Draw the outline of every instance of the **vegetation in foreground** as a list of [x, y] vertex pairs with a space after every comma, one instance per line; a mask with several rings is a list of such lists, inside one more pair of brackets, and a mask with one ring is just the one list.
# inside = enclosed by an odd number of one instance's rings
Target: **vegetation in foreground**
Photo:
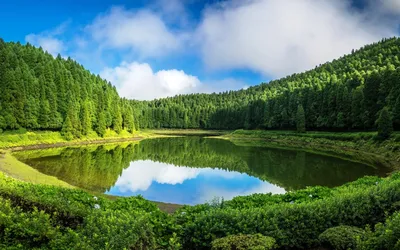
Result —
[[[213, 203], [194, 206], [185, 206], [170, 215], [159, 210], [156, 205], [140, 197], [118, 198], [112, 201], [101, 197], [96, 197], [81, 190], [25, 183], [0, 174], [0, 247], [4, 249], [208, 249], [238, 249], [235, 244], [245, 245], [261, 242], [259, 246], [255, 245], [253, 249], [274, 249], [309, 248], [329, 244], [336, 245], [343, 241], [354, 245], [353, 249], [394, 249], [399, 246], [398, 237], [400, 230], [400, 216], [398, 212], [400, 201], [400, 174], [394, 174], [389, 178], [366, 177], [337, 188], [314, 187], [282, 195], [260, 194], [244, 197], [237, 197], [230, 201], [217, 201]], [[341, 230], [329, 229], [343, 225], [357, 227], [354, 240]], [[237, 241], [238, 238], [248, 239], [250, 242]]]

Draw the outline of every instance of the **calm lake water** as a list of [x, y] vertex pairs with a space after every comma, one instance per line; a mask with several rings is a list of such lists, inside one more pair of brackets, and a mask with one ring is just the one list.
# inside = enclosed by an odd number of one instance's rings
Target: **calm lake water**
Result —
[[340, 185], [366, 175], [385, 175], [387, 170], [372, 167], [358, 163], [329, 156], [300, 151], [271, 148], [266, 145], [252, 145], [242, 142], [238, 144], [229, 141], [217, 139], [196, 137], [149, 139], [130, 144], [90, 146], [52, 149], [19, 152], [15, 155], [22, 161], [42, 172], [56, 177], [73, 185], [87, 190], [120, 196], [142, 195], [148, 200], [180, 204], [197, 204], [210, 201], [216, 197], [222, 197], [227, 200], [236, 196], [270, 192], [275, 194], [317, 185], [332, 187]]

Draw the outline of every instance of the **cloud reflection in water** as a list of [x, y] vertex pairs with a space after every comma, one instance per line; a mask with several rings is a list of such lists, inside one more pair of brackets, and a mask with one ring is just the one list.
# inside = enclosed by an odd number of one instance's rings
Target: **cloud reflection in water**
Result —
[[112, 195], [125, 196], [142, 195], [148, 199], [163, 202], [182, 204], [197, 204], [209, 201], [216, 197], [223, 197], [226, 201], [236, 196], [258, 193], [285, 193], [284, 189], [246, 174], [218, 169], [204, 168], [177, 167], [171, 164], [150, 161], [150, 160], [132, 162], [128, 168], [124, 170], [113, 187], [107, 193]]

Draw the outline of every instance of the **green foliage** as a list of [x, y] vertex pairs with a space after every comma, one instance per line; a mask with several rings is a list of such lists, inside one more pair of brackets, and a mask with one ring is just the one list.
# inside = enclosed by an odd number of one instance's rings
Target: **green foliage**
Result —
[[[2, 60], [0, 67], [0, 81], [2, 88], [0, 95], [0, 130], [13, 130], [20, 127], [32, 130], [46, 130], [61, 131], [68, 115], [71, 122], [73, 138], [78, 138], [82, 135], [88, 135], [94, 128], [102, 137], [107, 127], [112, 127], [119, 133], [122, 129], [123, 117], [121, 113], [122, 107], [130, 107], [129, 111], [133, 114], [132, 105], [128, 100], [120, 98], [115, 88], [106, 81], [84, 69], [81, 65], [69, 58], [64, 60], [61, 56], [55, 58], [41, 49], [28, 44], [23, 46], [19, 43], [3, 43], [0, 47], [0, 56]], [[128, 123], [132, 123], [132, 118], [126, 115], [125, 119], [131, 119]], [[69, 132], [66, 137], [71, 138]]]
[[4, 249], [15, 247], [15, 249], [126, 249], [179, 249], [179, 239], [174, 232], [179, 230], [173, 224], [172, 217], [160, 211], [154, 204], [139, 197], [122, 198], [112, 201], [99, 197], [95, 197], [81, 190], [66, 189], [43, 185], [35, 185], [17, 181], [0, 173], [0, 246]]
[[74, 139], [74, 137], [73, 133], [74, 129], [70, 118], [68, 116], [64, 122], [61, 132], [61, 134], [66, 140], [70, 140]]
[[296, 124], [297, 132], [302, 133], [304, 133], [306, 130], [305, 119], [305, 115], [304, 110], [302, 105], [299, 105], [297, 110], [296, 119]]
[[360, 250], [371, 250], [369, 249], [382, 250], [391, 249], [396, 250], [400, 249], [400, 213], [396, 212], [392, 217], [387, 218], [385, 223], [379, 223], [375, 225], [374, 231], [371, 231], [369, 227], [366, 228], [366, 237], [358, 240], [357, 249]]
[[377, 121], [378, 131], [378, 137], [385, 139], [389, 138], [391, 135], [393, 131], [393, 127], [392, 120], [391, 116], [387, 107], [384, 107], [380, 112], [379, 117]]
[[341, 250], [356, 249], [357, 244], [357, 240], [362, 239], [364, 234], [364, 230], [356, 227], [348, 226], [339, 226], [330, 228], [323, 232], [319, 237], [320, 243], [324, 246], [330, 249]]
[[181, 214], [186, 210], [179, 210], [178, 222], [182, 223], [183, 231], [181, 235], [183, 247], [187, 249], [206, 249], [210, 247], [213, 239], [241, 233], [246, 234], [262, 233], [275, 239], [280, 248], [310, 248], [319, 244], [318, 236], [327, 229], [344, 224], [363, 228], [367, 224], [376, 223], [384, 220], [385, 216], [394, 212], [393, 204], [400, 200], [400, 180], [395, 177], [372, 184], [370, 184], [369, 178], [365, 184], [358, 183], [356, 186], [348, 185], [340, 188], [330, 196], [325, 198], [299, 203], [288, 202], [257, 207], [238, 209], [227, 207], [222, 207], [213, 208], [201, 206], [198, 210], [190, 208], [185, 214]]
[[[399, 110], [400, 102], [395, 103], [400, 93], [400, 62], [398, 58], [400, 38], [390, 38], [364, 47], [357, 50], [353, 53], [300, 74], [293, 74], [286, 77], [251, 87], [245, 90], [222, 92], [224, 93], [179, 95], [174, 97], [142, 102], [132, 100], [134, 111], [141, 128], [191, 128], [214, 129], [297, 129], [296, 120], [298, 105], [303, 107], [305, 115], [305, 123], [308, 130], [376, 130], [375, 122], [382, 107], [386, 106], [392, 111]], [[400, 130], [400, 111], [396, 111], [394, 119], [396, 124], [395, 128]]]
[[99, 114], [98, 123], [95, 130], [96, 130], [97, 134], [103, 137], [106, 133], [106, 123], [104, 114], [101, 111]]
[[212, 242], [212, 250], [268, 250], [273, 249], [275, 245], [275, 241], [273, 238], [261, 235], [262, 234], [248, 235], [244, 235], [240, 234], [238, 235], [231, 235], [223, 238], [217, 239]]
[[136, 249], [140, 250], [147, 249], [156, 249], [155, 236], [152, 230], [152, 226], [149, 219], [149, 214], [145, 214], [138, 212], [118, 211], [107, 210], [103, 211], [97, 211], [93, 212], [85, 218], [82, 226], [76, 230], [68, 230], [66, 234], [59, 234], [59, 236], [50, 243], [51, 249]]

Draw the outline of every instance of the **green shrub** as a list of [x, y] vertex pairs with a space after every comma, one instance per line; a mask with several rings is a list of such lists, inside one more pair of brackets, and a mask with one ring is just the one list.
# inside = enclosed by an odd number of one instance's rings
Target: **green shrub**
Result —
[[324, 246], [330, 249], [341, 250], [356, 249], [357, 240], [363, 237], [364, 231], [360, 228], [349, 226], [338, 226], [336, 227], [330, 228], [323, 232], [319, 237], [320, 243]]
[[1, 243], [27, 249], [28, 248], [40, 247], [46, 245], [55, 235], [57, 231], [57, 227], [54, 227], [49, 215], [35, 209], [31, 212], [24, 212], [20, 207], [13, 207], [10, 201], [5, 199], [0, 198], [0, 241]]
[[144, 214], [137, 212], [132, 213], [124, 211], [114, 211], [108, 210], [95, 212], [85, 218], [85, 221], [82, 227], [75, 231], [70, 230], [65, 234], [59, 235], [59, 237], [52, 241], [50, 245], [52, 249], [123, 249], [136, 249], [140, 250], [145, 249], [156, 249], [155, 240], [148, 214]]
[[268, 250], [272, 249], [275, 245], [275, 241], [272, 237], [264, 236], [260, 234], [250, 235], [244, 235], [240, 234], [238, 235], [231, 235], [223, 238], [217, 239], [212, 242], [212, 250]]
[[196, 211], [194, 215], [189, 213], [183, 214], [185, 210], [179, 210], [180, 214], [176, 215], [178, 223], [182, 223], [182, 231], [180, 235], [184, 249], [209, 249], [213, 239], [241, 233], [246, 234], [255, 234], [260, 233], [274, 238], [279, 246], [283, 248], [310, 248], [319, 244], [318, 236], [327, 229], [333, 227], [341, 225], [350, 225], [358, 227], [363, 227], [368, 224], [373, 224], [383, 221], [387, 214], [393, 213], [393, 204], [400, 201], [400, 180], [392, 179], [385, 179], [368, 186], [359, 187], [348, 186], [341, 188], [330, 197], [306, 202], [292, 204], [287, 202], [262, 207], [238, 209], [230, 208], [207, 208], [203, 211]]
[[360, 250], [368, 250], [372, 249], [377, 250], [385, 250], [389, 249], [394, 250], [400, 250], [400, 212], [394, 213], [394, 215], [387, 219], [385, 223], [379, 223], [375, 225], [375, 232], [371, 231], [367, 226], [366, 233], [366, 239], [358, 240], [357, 249]]

